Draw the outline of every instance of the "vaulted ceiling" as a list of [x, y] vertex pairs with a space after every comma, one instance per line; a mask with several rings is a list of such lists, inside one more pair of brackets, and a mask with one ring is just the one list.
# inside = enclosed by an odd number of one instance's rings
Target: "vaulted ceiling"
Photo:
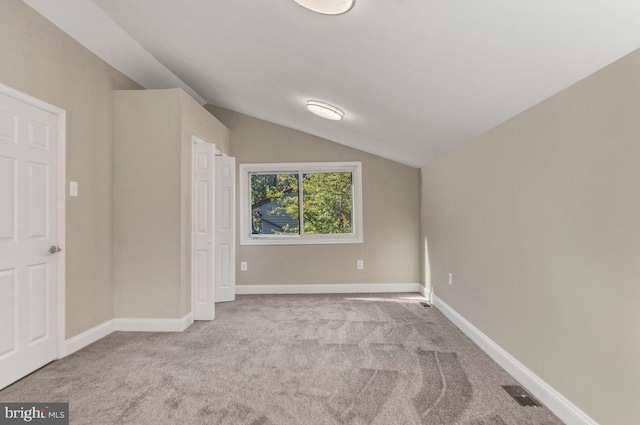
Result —
[[[84, 13], [90, 0], [24, 0], [87, 46], [98, 45], [98, 55], [128, 60], [131, 73], [141, 73], [134, 50], [144, 51], [146, 62], [158, 61], [154, 67], [177, 78], [196, 98], [414, 166], [423, 165], [640, 47], [640, 0], [358, 0], [351, 12], [338, 16], [321, 16], [299, 6], [292, 0], [93, 0], [101, 10]], [[327, 121], [309, 113], [304, 106], [307, 99], [322, 100], [342, 108], [346, 113], [344, 121]], [[109, 34], [96, 30], [104, 20], [134, 47], [114, 53], [117, 48]], [[156, 87], [162, 83], [146, 84]]]

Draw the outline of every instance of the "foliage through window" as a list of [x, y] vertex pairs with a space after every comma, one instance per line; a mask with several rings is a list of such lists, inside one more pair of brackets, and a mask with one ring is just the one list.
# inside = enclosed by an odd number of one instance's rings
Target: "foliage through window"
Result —
[[251, 200], [252, 234], [299, 234], [299, 202], [298, 195], [299, 187], [298, 174], [251, 174]]
[[241, 166], [243, 181], [243, 200], [248, 198], [249, 208], [243, 208], [243, 224], [248, 218], [250, 231], [243, 235], [242, 242], [258, 241], [262, 244], [275, 242], [296, 243], [332, 243], [361, 242], [359, 201], [360, 191], [360, 163], [316, 163], [312, 164], [245, 164]]

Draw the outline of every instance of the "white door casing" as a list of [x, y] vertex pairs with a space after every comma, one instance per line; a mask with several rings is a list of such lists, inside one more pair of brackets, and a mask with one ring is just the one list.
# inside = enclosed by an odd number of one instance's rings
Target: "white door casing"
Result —
[[59, 247], [64, 248], [64, 221], [65, 183], [64, 168], [65, 146], [65, 111], [0, 84], [0, 389], [63, 355], [64, 329], [64, 251], [60, 252]]
[[214, 253], [215, 227], [215, 145], [202, 141], [193, 135], [192, 196], [192, 307], [194, 320], [211, 320], [215, 318], [215, 295], [214, 290], [215, 268]]
[[216, 302], [226, 302], [235, 300], [235, 195], [236, 191], [235, 184], [235, 157], [217, 156], [216, 161], [216, 273], [215, 285], [216, 291]]

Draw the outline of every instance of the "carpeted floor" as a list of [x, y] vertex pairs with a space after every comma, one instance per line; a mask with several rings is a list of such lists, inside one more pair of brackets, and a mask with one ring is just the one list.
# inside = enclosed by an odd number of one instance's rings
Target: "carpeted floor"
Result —
[[517, 383], [466, 337], [435, 308], [424, 308], [418, 302], [420, 296], [408, 294], [367, 295], [307, 295], [239, 296], [236, 302], [217, 305], [217, 320], [210, 322], [197, 322], [183, 333], [114, 333], [76, 353], [49, 365], [0, 392], [0, 402], [70, 402], [71, 424], [248, 424], [252, 425], [303, 424], [444, 424], [489, 425], [561, 424], [545, 407], [521, 407], [500, 387]]

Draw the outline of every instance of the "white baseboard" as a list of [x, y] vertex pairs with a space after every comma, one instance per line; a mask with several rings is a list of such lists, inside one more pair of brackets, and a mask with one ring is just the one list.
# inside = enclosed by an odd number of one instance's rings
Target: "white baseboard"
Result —
[[434, 295], [433, 300], [435, 306], [450, 320], [495, 361], [518, 381], [563, 421], [568, 425], [598, 425], [597, 422], [563, 396], [478, 329], [443, 301]]
[[60, 356], [62, 357], [69, 355], [87, 346], [112, 333], [115, 329], [115, 324], [113, 319], [112, 319], [71, 338], [65, 341], [65, 352]]
[[421, 284], [415, 283], [385, 283], [367, 284], [360, 283], [356, 284], [319, 284], [297, 285], [236, 285], [236, 294], [246, 295], [251, 294], [327, 294], [350, 293], [392, 293], [419, 292]]
[[141, 332], [181, 332], [188, 328], [193, 322], [193, 316], [191, 312], [189, 314], [180, 319], [162, 319], [140, 318], [118, 318], [114, 319], [116, 331]]
[[192, 313], [189, 314], [180, 319], [160, 319], [120, 318], [110, 320], [86, 331], [65, 341], [64, 350], [60, 357], [69, 355], [93, 343], [115, 331], [142, 332], [181, 332], [188, 328], [194, 322]]
[[431, 293], [427, 292], [427, 288], [425, 286], [421, 285], [420, 284], [419, 289], [420, 294], [430, 302], [432, 302], [431, 297]]

